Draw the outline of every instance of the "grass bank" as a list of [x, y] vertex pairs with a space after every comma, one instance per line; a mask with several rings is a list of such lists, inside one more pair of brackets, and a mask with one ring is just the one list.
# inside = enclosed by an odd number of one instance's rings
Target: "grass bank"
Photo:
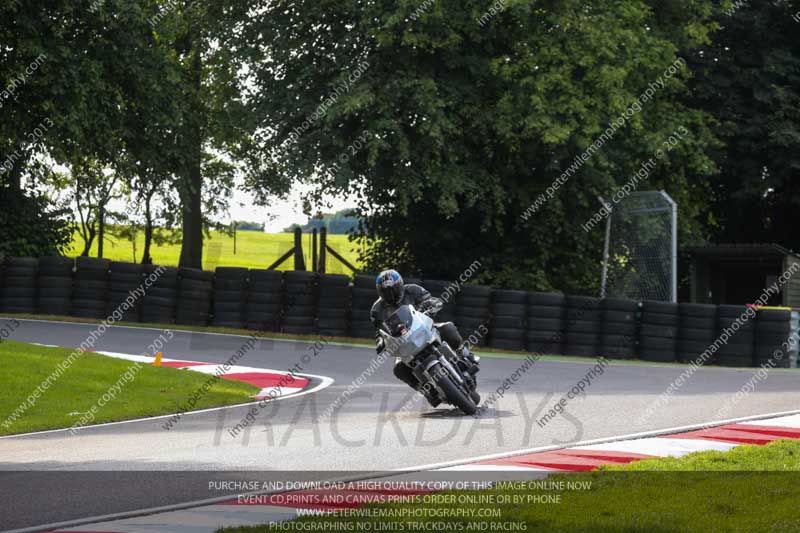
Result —
[[[207, 382], [210, 376], [195, 372], [148, 365], [133, 367], [134, 363], [87, 352], [76, 358], [57, 379], [51, 379], [31, 406], [28, 402], [29, 396], [52, 375], [60, 363], [68, 360], [73, 351], [62, 348], [50, 348], [12, 341], [3, 341], [0, 345], [0, 361], [3, 392], [0, 396], [0, 435], [70, 427], [83, 420], [86, 425], [174, 413], [181, 410], [181, 406]], [[212, 385], [206, 394], [199, 395], [195, 409], [249, 402], [259, 390], [254, 386], [239, 382], [222, 379]], [[88, 416], [94, 409], [93, 420]]]
[[[253, 231], [239, 231], [236, 235], [236, 251], [234, 255], [233, 236], [217, 231], [211, 231], [209, 236], [204, 240], [203, 265], [204, 270], [212, 270], [219, 266], [232, 266], [252, 268], [266, 268], [290, 249], [294, 245], [293, 234], [287, 233], [272, 234]], [[135, 243], [112, 235], [107, 235], [104, 244], [104, 257], [117, 261], [140, 262], [144, 245], [141, 231]], [[360, 268], [358, 244], [349, 242], [347, 235], [328, 235], [328, 244], [353, 265]], [[157, 245], [154, 242], [151, 252], [155, 265], [177, 266], [179, 262], [181, 243]], [[352, 274], [350, 270], [328, 254], [327, 272], [334, 274]], [[83, 242], [76, 231], [71, 246], [64, 255], [79, 256], [83, 249]], [[311, 234], [303, 235], [303, 249], [307, 266], [311, 264]], [[282, 270], [293, 269], [293, 260], [290, 258], [278, 269]], [[97, 257], [97, 241], [94, 242], [90, 256]]]

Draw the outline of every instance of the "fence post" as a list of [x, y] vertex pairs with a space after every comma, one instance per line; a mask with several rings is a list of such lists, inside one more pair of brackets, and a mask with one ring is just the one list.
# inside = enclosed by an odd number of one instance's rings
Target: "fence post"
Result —
[[318, 270], [317, 257], [317, 229], [318, 228], [314, 227], [312, 233], [312, 251], [311, 270], [315, 272], [319, 271]]
[[299, 228], [295, 228], [294, 235], [294, 269], [298, 271], [306, 271], [305, 263], [303, 255], [302, 246], [302, 229], [298, 227]]
[[327, 238], [327, 228], [323, 226], [320, 230], [320, 240], [319, 259], [319, 263], [317, 266], [318, 273], [325, 274], [326, 270], [326, 260]]

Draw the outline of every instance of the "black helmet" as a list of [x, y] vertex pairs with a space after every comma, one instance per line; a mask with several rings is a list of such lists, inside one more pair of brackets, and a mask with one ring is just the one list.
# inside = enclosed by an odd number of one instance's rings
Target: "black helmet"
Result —
[[394, 305], [398, 304], [403, 298], [405, 290], [403, 279], [397, 271], [393, 270], [385, 270], [378, 275], [376, 281], [376, 287], [379, 297], [389, 304]]

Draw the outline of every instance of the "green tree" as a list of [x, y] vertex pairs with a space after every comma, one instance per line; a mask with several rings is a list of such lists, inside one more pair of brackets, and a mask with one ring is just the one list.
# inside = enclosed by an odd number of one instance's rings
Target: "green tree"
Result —
[[714, 154], [722, 171], [714, 182], [711, 224], [715, 227], [714, 237], [723, 242], [777, 242], [800, 251], [800, 235], [797, 231], [797, 212], [800, 207], [800, 58], [799, 22], [793, 17], [798, 10], [786, 2], [747, 2], [730, 15], [722, 9], [717, 17], [722, 28], [716, 35], [712, 44], [699, 50], [693, 57], [693, 69], [697, 75], [692, 83], [697, 105], [711, 112], [717, 120], [715, 131], [725, 145]]
[[690, 138], [658, 162], [645, 188], [664, 188], [681, 203], [682, 238], [695, 238], [703, 232], [698, 216], [709, 193], [707, 176], [717, 170], [707, 153], [715, 141], [709, 130], [710, 116], [687, 105], [689, 69], [680, 68], [599, 152], [595, 153], [537, 213], [524, 218], [527, 209], [621, 114], [685, 52], [709, 43], [711, 3], [683, 0], [674, 2], [614, 1], [592, 4], [581, 1], [541, 2], [508, 0], [500, 13], [486, 18], [489, 3], [475, 0], [440, 0], [415, 18], [416, 1], [278, 0], [254, 14], [242, 33], [236, 50], [249, 50], [254, 83], [253, 114], [270, 118], [271, 129], [261, 137], [264, 151], [276, 159], [276, 172], [296, 180], [311, 179], [321, 192], [359, 194], [362, 234], [380, 238], [381, 245], [367, 249], [365, 260], [370, 270], [393, 265], [424, 276], [451, 277], [478, 258], [482, 261], [482, 281], [513, 287], [595, 292], [599, 283], [602, 231], [584, 232], [580, 225], [598, 209], [597, 194], [607, 195], [627, 180], [678, 126], [687, 128]]

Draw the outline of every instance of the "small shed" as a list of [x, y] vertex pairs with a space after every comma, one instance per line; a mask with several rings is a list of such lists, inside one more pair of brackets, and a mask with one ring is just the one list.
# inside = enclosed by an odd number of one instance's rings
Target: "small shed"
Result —
[[701, 303], [742, 305], [754, 302], [764, 293], [765, 289], [774, 283], [786, 272], [795, 272], [782, 287], [780, 293], [771, 297], [767, 305], [782, 306], [800, 309], [800, 255], [778, 244], [755, 244], [721, 244], [689, 247], [685, 249], [690, 259], [690, 297], [692, 302]]

